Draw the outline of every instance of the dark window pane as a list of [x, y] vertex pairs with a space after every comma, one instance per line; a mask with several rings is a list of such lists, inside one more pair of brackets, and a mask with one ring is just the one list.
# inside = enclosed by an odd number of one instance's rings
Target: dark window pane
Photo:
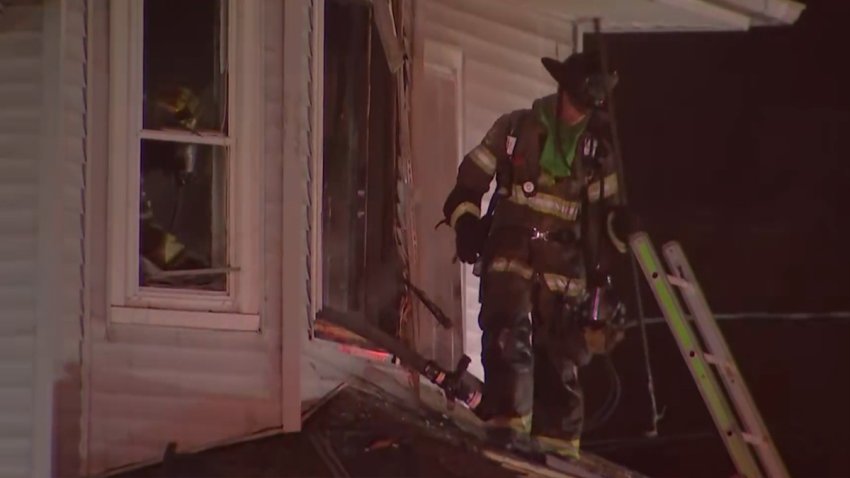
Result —
[[141, 178], [140, 257], [140, 286], [201, 289], [219, 291], [226, 291], [227, 246], [226, 241], [227, 185], [226, 148], [217, 146], [146, 140], [141, 141]]
[[352, 2], [344, 0], [329, 0], [325, 5], [324, 106], [322, 235], [323, 305], [339, 309], [362, 312], [368, 320], [392, 335], [397, 334], [401, 292], [401, 262], [395, 242], [396, 178], [395, 77], [390, 73], [377, 31], [373, 25], [371, 7], [368, 2]]
[[332, 2], [326, 5], [325, 34], [324, 130], [323, 187], [323, 304], [343, 310], [362, 310], [362, 298], [366, 209], [367, 124], [369, 28], [370, 24], [370, 10], [368, 6], [351, 2]]
[[226, 61], [227, 41], [226, 0], [144, 0], [144, 75], [143, 79], [144, 109], [143, 128], [148, 129], [176, 129], [226, 132], [226, 107], [227, 65]]

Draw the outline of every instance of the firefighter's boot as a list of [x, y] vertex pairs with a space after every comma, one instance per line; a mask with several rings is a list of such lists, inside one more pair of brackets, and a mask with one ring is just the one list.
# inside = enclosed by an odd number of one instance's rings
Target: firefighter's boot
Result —
[[511, 451], [522, 453], [526, 453], [532, 450], [532, 442], [529, 435], [531, 423], [531, 416], [524, 417], [502, 418], [492, 418], [486, 421], [486, 430], [488, 441], [495, 446]]
[[580, 438], [566, 439], [556, 438], [541, 436], [534, 437], [541, 452], [544, 453], [557, 455], [566, 459], [571, 459], [578, 460], [580, 457]]

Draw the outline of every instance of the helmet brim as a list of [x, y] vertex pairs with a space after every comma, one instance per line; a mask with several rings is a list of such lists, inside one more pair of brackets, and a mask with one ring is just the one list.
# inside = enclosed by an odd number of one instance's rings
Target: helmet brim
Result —
[[543, 57], [541, 61], [544, 67], [556, 82], [563, 85], [565, 78], [565, 63], [553, 58], [547, 57]]

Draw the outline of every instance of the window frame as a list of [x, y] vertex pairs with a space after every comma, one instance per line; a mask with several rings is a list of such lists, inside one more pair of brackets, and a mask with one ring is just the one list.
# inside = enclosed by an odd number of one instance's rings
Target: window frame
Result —
[[309, 166], [311, 179], [309, 193], [312, 207], [310, 209], [310, 256], [309, 271], [311, 279], [309, 288], [311, 296], [308, 321], [308, 332], [311, 339], [315, 337], [315, 323], [324, 304], [324, 276], [322, 239], [324, 232], [323, 224], [324, 204], [323, 192], [324, 176], [324, 108], [325, 14], [325, 0], [314, 0], [312, 15], [313, 24], [311, 42], [313, 46], [313, 60], [310, 66], [311, 83], [309, 92], [311, 102], [313, 106], [310, 110], [310, 121], [311, 131], [310, 144], [312, 152]]
[[[236, 330], [260, 330], [260, 320], [262, 228], [260, 218], [263, 193], [262, 188], [261, 160], [263, 139], [262, 74], [263, 28], [261, 0], [225, 0], [228, 10], [227, 43], [228, 81], [227, 89], [228, 133], [221, 136], [198, 136], [181, 132], [143, 132], [143, 0], [110, 1], [109, 184], [109, 261], [110, 317], [112, 322]], [[141, 139], [190, 139], [190, 143], [227, 146], [227, 254], [229, 268], [226, 292], [200, 290], [141, 287], [138, 278], [140, 161]], [[156, 314], [144, 309], [158, 309]]]

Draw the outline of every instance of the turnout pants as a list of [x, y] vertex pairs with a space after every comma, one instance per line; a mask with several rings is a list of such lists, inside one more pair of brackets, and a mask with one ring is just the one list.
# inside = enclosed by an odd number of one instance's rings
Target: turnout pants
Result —
[[510, 423], [515, 429], [517, 424], [532, 435], [570, 441], [580, 437], [584, 412], [583, 394], [578, 379], [578, 367], [587, 363], [589, 359], [581, 328], [569, 311], [584, 291], [578, 245], [572, 246], [545, 240], [535, 240], [515, 232], [496, 231], [488, 243], [489, 265], [482, 276], [481, 305], [479, 325], [482, 330], [482, 359], [485, 375], [483, 402], [484, 418], [496, 424]]

